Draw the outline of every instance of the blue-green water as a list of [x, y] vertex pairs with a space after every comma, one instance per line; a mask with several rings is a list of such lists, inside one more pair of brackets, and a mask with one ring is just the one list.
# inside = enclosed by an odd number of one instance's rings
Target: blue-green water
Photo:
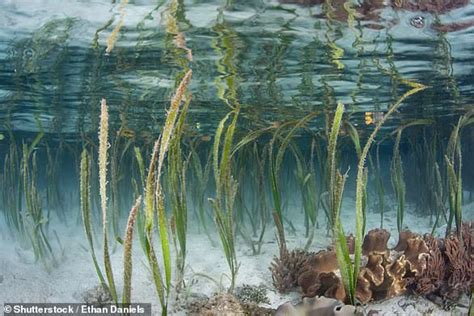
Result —
[[[345, 104], [335, 157], [337, 170], [347, 175], [342, 220], [347, 233], [354, 232], [354, 204], [357, 167], [361, 153], [357, 151], [358, 143], [362, 149], [379, 122], [385, 120], [367, 153], [366, 230], [384, 225], [395, 237], [402, 228], [442, 235], [455, 224], [450, 194], [456, 191], [463, 219], [474, 220], [474, 1], [377, 1], [373, 0], [347, 1], [231, 1], [83, 1], [0, 1], [0, 158], [1, 168], [0, 245], [21, 248], [19, 258], [0, 253], [0, 261], [6, 269], [30, 255], [33, 266], [53, 266], [47, 253], [63, 253], [58, 265], [65, 265], [80, 247], [88, 288], [97, 283], [82, 227], [80, 193], [81, 152], [85, 148], [91, 156], [89, 167], [93, 234], [100, 240], [101, 222], [98, 167], [98, 136], [102, 99], [106, 99], [109, 115], [107, 189], [111, 241], [114, 254], [120, 253], [126, 218], [136, 196], [146, 194], [145, 182], [155, 141], [163, 136], [163, 128], [176, 88], [188, 70], [193, 70], [186, 96], [190, 106], [182, 128], [181, 148], [164, 162], [165, 224], [170, 232], [176, 220], [174, 209], [177, 196], [187, 202], [188, 229], [189, 241], [213, 239], [213, 251], [221, 254], [215, 211], [208, 199], [217, 199], [219, 181], [228, 181], [224, 191], [236, 184], [235, 203], [226, 209], [231, 214], [239, 255], [251, 253], [264, 267], [278, 250], [273, 214], [281, 211], [290, 246], [303, 247], [314, 229], [313, 251], [330, 244], [328, 142], [337, 104]], [[229, 176], [217, 181], [215, 169], [226, 146], [215, 142], [220, 122], [224, 128], [222, 142], [230, 140]], [[46, 261], [37, 253], [34, 240], [40, 226], [53, 250], [45, 250]], [[173, 159], [179, 161], [180, 185], [170, 182]], [[243, 146], [236, 146], [255, 130], [263, 132]], [[135, 260], [146, 262], [137, 237]], [[37, 301], [68, 301], [70, 294]], [[64, 237], [71, 246], [69, 258], [60, 242]], [[395, 184], [398, 175], [404, 181], [402, 194]], [[406, 218], [399, 225], [401, 204], [406, 210]], [[8, 299], [28, 300], [14, 291]], [[235, 134], [225, 133], [236, 118]], [[69, 227], [80, 241], [67, 239]], [[275, 196], [273, 178], [278, 182], [280, 198]], [[199, 255], [191, 248], [189, 264]], [[450, 164], [459, 182], [452, 183]], [[270, 273], [259, 276], [271, 285]], [[273, 169], [281, 157], [281, 169]], [[154, 304], [159, 306], [157, 297], [152, 295]], [[158, 242], [164, 237], [154, 234]], [[213, 271], [196, 271], [211, 275]]]

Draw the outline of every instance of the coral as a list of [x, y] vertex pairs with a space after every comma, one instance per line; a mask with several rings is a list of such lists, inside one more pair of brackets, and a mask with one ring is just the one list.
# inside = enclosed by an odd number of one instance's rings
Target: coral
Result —
[[445, 269], [445, 262], [442, 254], [440, 248], [440, 243], [437, 239], [430, 235], [425, 235], [425, 241], [429, 249], [429, 255], [426, 264], [427, 264], [426, 268], [420, 275], [417, 279], [415, 285], [415, 291], [422, 295], [427, 295], [432, 293], [436, 291], [440, 288], [442, 284], [444, 279]]
[[305, 272], [300, 276], [298, 282], [302, 289], [303, 293], [305, 297], [324, 296], [344, 300], [346, 296], [345, 291], [340, 278], [336, 276], [334, 272], [330, 272], [326, 273], [325, 272], [319, 273], [313, 270]]
[[387, 243], [390, 237], [390, 233], [386, 230], [382, 229], [373, 229], [368, 232], [364, 239], [362, 247], [362, 252], [365, 256], [373, 252], [380, 253], [384, 253], [388, 252]]
[[408, 230], [404, 230], [399, 232], [399, 237], [397, 245], [393, 248], [393, 250], [401, 252], [406, 250], [407, 245], [407, 240], [411, 238], [413, 238], [417, 236], [418, 235]]
[[310, 297], [314, 296], [318, 294], [320, 284], [319, 283], [319, 273], [312, 270], [308, 270], [301, 273], [301, 274], [298, 278], [298, 284], [302, 289], [303, 295], [306, 297]]
[[342, 300], [345, 298], [345, 293], [344, 288], [339, 278], [334, 273], [337, 269], [338, 264], [335, 252], [323, 250], [311, 256], [305, 264], [298, 278], [298, 285], [303, 289], [304, 296], [311, 297], [317, 295], [323, 295], [329, 297], [333, 297]]
[[276, 256], [271, 264], [270, 271], [272, 272], [272, 276], [273, 284], [280, 292], [284, 292], [290, 289], [295, 288], [298, 284], [298, 278], [305, 267], [309, 259], [313, 255], [310, 253], [308, 253], [302, 250], [294, 250], [290, 251], [283, 251], [282, 254], [278, 259]]
[[471, 222], [467, 222], [462, 224], [461, 232], [462, 234], [463, 242], [465, 243], [465, 247], [472, 258], [474, 258], [474, 223], [472, 220]]
[[363, 315], [356, 307], [349, 305], [345, 305], [340, 301], [335, 299], [324, 297], [315, 297], [311, 298], [304, 298], [302, 302], [296, 305], [293, 305], [289, 302], [279, 306], [274, 316], [282, 316], [305, 315], [342, 315], [340, 316], [349, 315]]
[[[444, 239], [437, 239], [428, 234], [424, 236], [424, 243], [420, 242], [418, 237], [408, 239], [407, 244], [407, 255], [414, 259], [421, 256], [426, 256], [424, 263], [426, 266], [420, 273], [408, 275], [407, 278], [412, 289], [419, 294], [424, 295], [438, 303], [447, 306], [452, 302], [458, 301], [463, 293], [468, 294], [470, 290], [474, 285], [474, 280], [473, 276], [474, 272], [473, 266], [472, 243], [474, 236], [472, 228], [472, 223], [463, 223], [461, 230], [461, 239], [456, 235], [451, 235]], [[413, 261], [407, 267], [417, 266]], [[441, 297], [441, 302], [437, 299]], [[426, 249], [428, 249], [427, 254], [425, 253]]]
[[383, 265], [384, 261], [384, 256], [380, 254], [369, 254], [368, 257], [368, 261], [365, 268], [366, 268], [366, 278], [376, 286], [380, 286], [383, 283], [384, 279], [385, 269]]
[[452, 235], [445, 239], [445, 255], [447, 258], [446, 281], [443, 285], [441, 292], [442, 296], [446, 299], [454, 301], [458, 300], [462, 293], [468, 293], [473, 285], [473, 275], [474, 271], [472, 268], [473, 265], [471, 255], [465, 247], [466, 246], [456, 235]]
[[337, 299], [342, 301], [346, 299], [346, 294], [344, 286], [341, 281], [337, 278], [337, 282], [328, 283], [329, 278], [328, 277], [323, 275], [322, 277], [321, 275], [321, 280], [323, 284], [326, 284], [327, 289], [324, 293], [325, 296]]
[[389, 254], [377, 254], [373, 253], [368, 256], [368, 261], [365, 267], [361, 269], [358, 280], [359, 291], [356, 291], [356, 296], [363, 304], [371, 300], [378, 300], [393, 297], [404, 293], [406, 289], [406, 280], [404, 279], [406, 262], [405, 258], [403, 255], [394, 260], [387, 255]]
[[407, 239], [407, 246], [404, 252], [404, 254], [408, 264], [407, 268], [409, 275], [413, 275], [417, 276], [421, 275], [426, 268], [427, 264], [427, 260], [429, 256], [429, 249], [427, 245], [424, 240], [419, 236]]
[[[411, 278], [410, 283], [410, 287], [419, 294], [424, 295], [438, 303], [447, 306], [452, 302], [458, 301], [463, 293], [469, 294], [470, 289], [474, 287], [474, 269], [472, 248], [474, 236], [472, 227], [472, 223], [463, 223], [461, 231], [461, 239], [456, 235], [451, 235], [444, 239], [437, 239], [430, 235], [424, 236], [424, 242], [428, 249], [426, 261], [426, 268], [419, 274]], [[438, 302], [438, 298], [441, 298], [441, 302]], [[422, 251], [425, 248], [421, 247]]]
[[310, 269], [319, 273], [324, 272], [332, 272], [336, 270], [338, 265], [336, 255], [334, 251], [330, 251], [322, 250], [317, 253], [310, 256], [307, 261], [304, 269], [305, 271]]
[[406, 271], [406, 259], [404, 255], [402, 255], [388, 265], [387, 265], [385, 270], [386, 274], [386, 282], [388, 281], [390, 285], [386, 291], [386, 298], [394, 297], [402, 294], [406, 291], [407, 287], [407, 280], [405, 279]]
[[[447, 307], [460, 299], [464, 293], [469, 294], [470, 289], [474, 288], [474, 230], [473, 223], [463, 223], [461, 230], [461, 238], [457, 235], [451, 235], [444, 239], [438, 239], [428, 234], [423, 237], [409, 231], [400, 231], [398, 245], [391, 251], [386, 247], [390, 235], [387, 231], [380, 229], [370, 230], [364, 239], [363, 248], [365, 265], [360, 269], [356, 286], [355, 296], [359, 302], [366, 303], [372, 300], [380, 300], [401, 295], [410, 290], [427, 297], [437, 303]], [[325, 250], [317, 253], [306, 253], [299, 251], [291, 252], [285, 260], [294, 263], [284, 265], [285, 268], [294, 267], [294, 270], [287, 270], [280, 279], [291, 280], [293, 286], [300, 285], [304, 297], [324, 296], [344, 301], [349, 299], [346, 295], [345, 290], [337, 270], [337, 260], [333, 250]], [[284, 311], [290, 312], [299, 308], [287, 305], [281, 307], [280, 312], [285, 316]], [[350, 235], [346, 240], [350, 245]]]
[[245, 284], [236, 288], [235, 295], [242, 303], [269, 304], [270, 302], [267, 295], [267, 288], [263, 285], [253, 286], [251, 285]]
[[364, 269], [362, 269], [358, 276], [356, 287], [356, 297], [358, 301], [364, 304], [368, 302], [372, 297], [372, 290], [370, 289], [371, 285], [369, 280], [368, 279], [364, 277]]

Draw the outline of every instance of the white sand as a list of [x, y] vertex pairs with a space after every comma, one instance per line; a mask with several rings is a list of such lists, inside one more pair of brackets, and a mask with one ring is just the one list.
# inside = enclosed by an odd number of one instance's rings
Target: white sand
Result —
[[[5, 228], [1, 230], [0, 241], [0, 302], [68, 303], [81, 302], [84, 291], [95, 286], [98, 282], [87, 247], [81, 224], [77, 223], [74, 227], [63, 227], [56, 229], [64, 248], [62, 254], [58, 251], [59, 265], [49, 273], [38, 263], [33, 262], [32, 252], [21, 248], [7, 236]], [[204, 274], [222, 282], [225, 288], [229, 283], [227, 278], [228, 268], [217, 237], [214, 248], [205, 235], [196, 233], [197, 227], [191, 226], [189, 230], [187, 264], [185, 279], [189, 287], [185, 290], [186, 295], [199, 294], [211, 295], [220, 290], [215, 283], [197, 274]], [[261, 255], [253, 256], [249, 248], [239, 238], [237, 248], [240, 265], [237, 285], [247, 284], [256, 285], [263, 284], [268, 287], [269, 306], [274, 308], [287, 301], [298, 301], [300, 294], [295, 292], [288, 295], [281, 295], [272, 287], [271, 274], [268, 268], [272, 259], [279, 251], [275, 241], [273, 225], [269, 225]], [[451, 315], [453, 312], [447, 312], [425, 299], [405, 296], [369, 305], [366, 310], [376, 310], [383, 315]], [[159, 314], [160, 308], [140, 244], [135, 240], [134, 247], [134, 256], [132, 300], [136, 302], [152, 303], [153, 314]], [[430, 231], [430, 225], [427, 219], [407, 212], [405, 222], [412, 230], [422, 233]], [[118, 290], [121, 292], [122, 282], [122, 246], [117, 245], [112, 257]], [[343, 219], [348, 232], [354, 227], [353, 202], [345, 201]], [[397, 239], [395, 214], [393, 211], [386, 214], [384, 226], [393, 233], [389, 244], [394, 245]], [[325, 230], [318, 230], [311, 250], [317, 251], [330, 243]], [[287, 231], [288, 245], [290, 249], [304, 246], [305, 240], [301, 234], [295, 235]], [[378, 214], [369, 214], [367, 229], [378, 227], [380, 219]], [[295, 220], [293, 223], [299, 232], [303, 230], [302, 225]], [[186, 314], [184, 310], [173, 314]], [[100, 258], [101, 249], [97, 248], [97, 252]], [[56, 241], [52, 238], [53, 244], [57, 247]], [[51, 229], [49, 234], [53, 236]]]

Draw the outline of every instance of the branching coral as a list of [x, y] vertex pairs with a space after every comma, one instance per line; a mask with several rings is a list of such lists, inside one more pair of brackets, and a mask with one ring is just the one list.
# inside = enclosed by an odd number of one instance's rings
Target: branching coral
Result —
[[455, 301], [459, 298], [461, 294], [470, 290], [473, 285], [473, 276], [472, 261], [469, 254], [462, 241], [457, 236], [453, 235], [445, 239], [445, 255], [447, 259], [446, 280], [442, 288], [441, 293], [444, 298]]
[[472, 242], [474, 238], [472, 223], [464, 223], [461, 230], [462, 234], [461, 240], [457, 235], [451, 235], [444, 239], [437, 239], [428, 234], [424, 238], [425, 244], [429, 250], [426, 260], [426, 268], [412, 280], [411, 284], [414, 290], [421, 295], [430, 295], [441, 296], [444, 301], [457, 301], [463, 293], [468, 293], [474, 286], [474, 270], [472, 246]]
[[445, 273], [445, 262], [442, 254], [440, 248], [440, 243], [437, 239], [430, 235], [425, 236], [425, 241], [429, 248], [430, 249], [428, 258], [427, 259], [427, 267], [420, 276], [417, 280], [415, 291], [420, 294], [427, 295], [433, 293], [440, 288], [443, 282]]
[[291, 251], [284, 251], [279, 258], [276, 257], [271, 264], [270, 270], [272, 273], [273, 285], [281, 292], [285, 292], [289, 290], [298, 286], [298, 279], [304, 268], [305, 268], [308, 261], [311, 257], [313, 255], [302, 250], [293, 250]]

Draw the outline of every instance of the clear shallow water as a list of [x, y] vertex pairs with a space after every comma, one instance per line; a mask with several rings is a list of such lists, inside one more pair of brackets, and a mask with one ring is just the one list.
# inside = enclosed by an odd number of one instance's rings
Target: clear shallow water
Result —
[[[457, 7], [446, 1], [446, 7], [423, 11], [364, 2], [366, 6], [372, 6], [369, 15], [354, 5], [354, 21], [342, 3], [336, 2], [331, 6], [286, 4], [273, 1], [235, 1], [226, 5], [218, 1], [184, 1], [177, 15], [178, 25], [193, 56], [192, 106], [189, 125], [197, 132], [212, 131], [228, 109], [218, 95], [218, 84], [230, 76], [235, 79], [238, 99], [243, 109], [239, 124], [242, 128], [250, 130], [269, 125], [273, 122], [300, 118], [310, 111], [333, 111], [337, 101], [344, 102], [354, 124], [364, 126], [364, 111], [385, 111], [406, 89], [399, 79], [415, 81], [431, 87], [406, 101], [402, 109], [386, 126], [394, 125], [411, 118], [446, 118], [463, 112], [474, 104], [474, 26], [474, 6], [472, 2], [461, 3]], [[126, 118], [130, 129], [156, 132], [153, 122], [161, 123], [174, 83], [174, 77], [188, 52], [171, 47], [172, 40], [166, 31], [166, 4], [132, 1], [125, 6], [123, 24], [112, 52], [105, 55], [107, 38], [120, 20], [120, 4], [107, 1], [65, 1], [60, 5], [55, 1], [3, 1], [0, 8], [0, 83], [1, 121], [9, 124], [14, 131], [38, 131], [38, 121], [46, 131], [76, 138], [78, 133], [96, 130], [100, 97], [107, 97], [114, 124], [119, 124], [119, 117]], [[422, 19], [422, 27], [412, 25], [412, 19]], [[311, 127], [319, 129], [323, 119]]]

